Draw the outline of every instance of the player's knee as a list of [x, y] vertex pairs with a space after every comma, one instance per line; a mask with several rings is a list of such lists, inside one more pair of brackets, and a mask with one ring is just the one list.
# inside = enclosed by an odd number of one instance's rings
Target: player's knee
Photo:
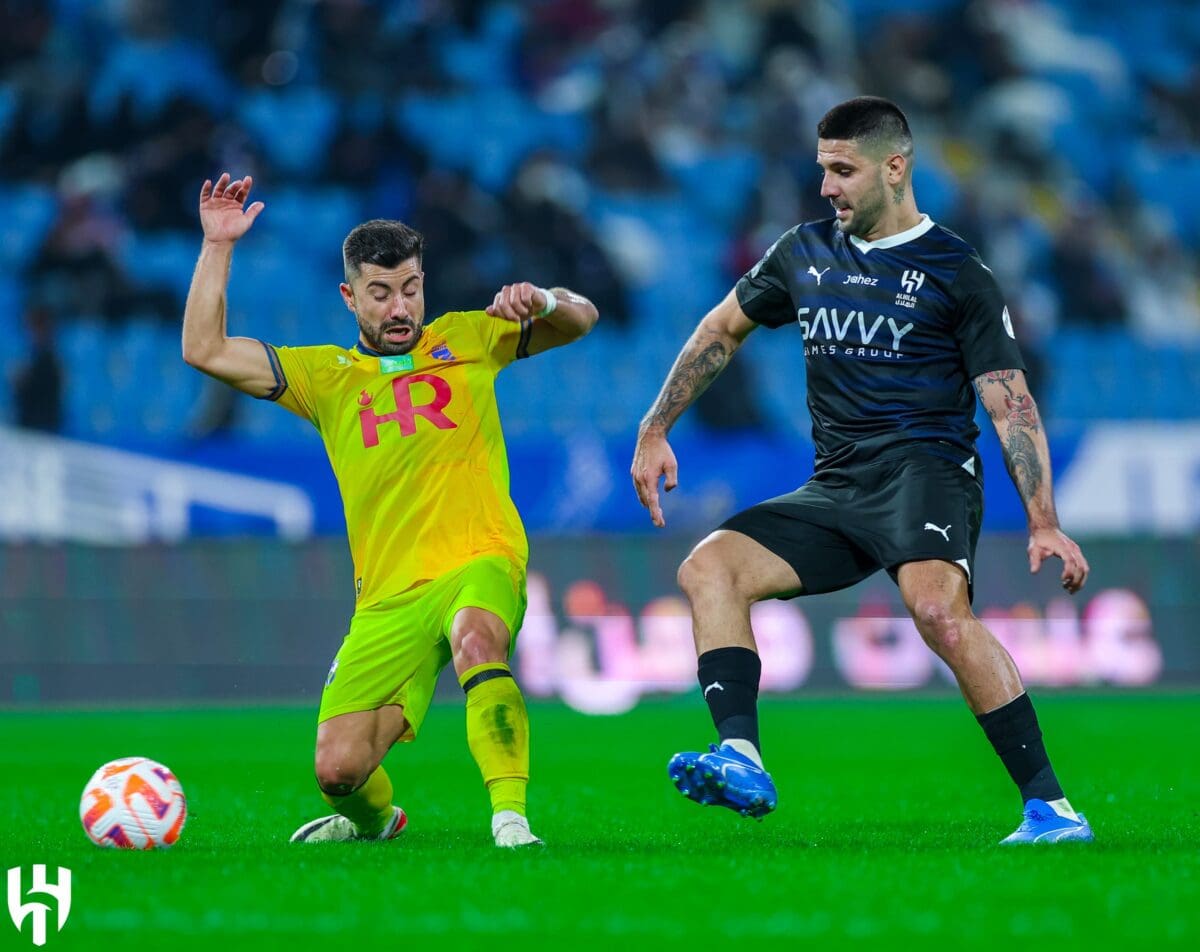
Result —
[[346, 796], [359, 787], [367, 778], [373, 768], [366, 751], [359, 752], [352, 747], [333, 748], [318, 750], [315, 765], [316, 776], [319, 788], [325, 793], [331, 796]]
[[470, 627], [462, 631], [455, 640], [453, 647], [456, 669], [460, 671], [476, 665], [494, 662], [502, 662], [507, 659], [509, 640], [507, 632], [494, 632], [482, 627]]
[[961, 649], [966, 628], [966, 619], [959, 616], [948, 603], [940, 599], [932, 598], [919, 600], [913, 607], [912, 615], [918, 629], [926, 643], [942, 658], [953, 657]]
[[736, 578], [734, 572], [722, 559], [701, 546], [692, 552], [681, 564], [677, 572], [677, 582], [681, 590], [693, 601], [699, 596], [718, 592], [727, 595], [736, 590]]

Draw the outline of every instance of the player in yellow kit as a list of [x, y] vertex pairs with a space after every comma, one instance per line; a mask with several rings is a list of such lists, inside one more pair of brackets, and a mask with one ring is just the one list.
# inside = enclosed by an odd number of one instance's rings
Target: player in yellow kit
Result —
[[439, 673], [451, 660], [466, 695], [468, 745], [480, 768], [493, 805], [492, 832], [497, 846], [513, 847], [539, 843], [525, 817], [530, 734], [525, 705], [507, 662], [525, 610], [526, 537], [509, 492], [508, 467], [493, 389], [494, 376], [511, 361], [580, 339], [598, 319], [592, 302], [565, 288], [544, 289], [529, 283], [505, 285], [484, 311], [450, 312], [426, 324], [423, 291], [423, 238], [402, 222], [375, 220], [358, 225], [345, 240], [343, 300], [358, 322], [356, 346], [282, 347], [225, 333], [225, 298], [233, 247], [263, 209], [262, 201], [245, 206], [253, 181], [223, 175], [200, 190], [200, 215], [204, 239], [186, 304], [182, 353], [188, 364], [250, 395], [275, 401], [312, 422], [321, 435], [341, 490], [353, 559], [356, 606], [349, 630], [329, 670], [319, 712], [315, 762], [318, 787], [336, 813], [304, 824], [291, 839], [304, 842], [391, 839], [404, 829], [407, 817], [392, 801], [392, 785], [380, 762], [394, 742], [414, 740], [422, 725]]

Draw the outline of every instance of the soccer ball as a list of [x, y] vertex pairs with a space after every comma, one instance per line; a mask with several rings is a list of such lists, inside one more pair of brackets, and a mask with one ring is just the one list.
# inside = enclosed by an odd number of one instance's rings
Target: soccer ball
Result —
[[161, 764], [143, 757], [131, 757], [108, 762], [96, 771], [86, 785], [80, 804], [80, 816], [85, 833], [97, 846], [130, 849], [168, 848], [178, 840], [187, 816], [186, 798], [179, 782], [170, 770]]

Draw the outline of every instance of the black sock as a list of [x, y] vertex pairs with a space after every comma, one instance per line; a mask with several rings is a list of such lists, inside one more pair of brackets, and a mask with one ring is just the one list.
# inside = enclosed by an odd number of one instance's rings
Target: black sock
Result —
[[1020, 792], [1023, 802], [1038, 799], [1049, 802], [1064, 797], [1063, 793], [1047, 755], [1033, 705], [1027, 694], [1023, 693], [1009, 703], [993, 711], [977, 716], [978, 721]]
[[747, 739], [759, 750], [759, 733], [757, 711], [757, 701], [761, 668], [760, 658], [753, 650], [739, 647], [724, 647], [705, 652], [698, 658], [698, 679], [720, 740], [739, 738]]

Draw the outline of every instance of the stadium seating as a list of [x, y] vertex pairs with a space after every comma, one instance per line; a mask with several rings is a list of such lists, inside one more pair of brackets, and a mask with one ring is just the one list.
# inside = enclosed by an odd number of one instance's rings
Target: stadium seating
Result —
[[[146, 36], [115, 12], [61, 0], [54, 6], [59, 32], [88, 31], [104, 38], [89, 54], [85, 105], [92, 119], [132, 123], [151, 143], [170, 103], [181, 98], [200, 105], [220, 122], [212, 155], [245, 156], [268, 210], [236, 257], [229, 291], [231, 330], [286, 344], [353, 340], [353, 326], [337, 295], [340, 241], [351, 227], [381, 206], [413, 208], [420, 198], [424, 168], [461, 170], [505, 214], [504, 202], [525, 159], [536, 153], [551, 155], [585, 183], [570, 199], [625, 283], [631, 326], [600, 326], [584, 354], [557, 354], [503, 376], [498, 384], [515, 438], [548, 420], [556, 431], [593, 427], [615, 436], [632, 431], [691, 327], [735, 281], [728, 250], [748, 225], [770, 157], [751, 134], [761, 63], [705, 36], [705, 68], [728, 83], [725, 127], [646, 141], [662, 180], [641, 190], [610, 188], [586, 172], [604, 130], [602, 92], [632, 86], [651, 99], [678, 52], [679, 33], [638, 23], [608, 37], [610, 47], [564, 47], [543, 61], [530, 52], [531, 13], [509, 4], [485, 3], [471, 23], [428, 21], [432, 74], [410, 84], [348, 92], [321, 74], [316, 20], [305, 27], [298, 47], [308, 58], [293, 83], [255, 83], [229, 66], [228, 51], [179, 22], [175, 35]], [[1191, 266], [1200, 245], [1200, 144], [1183, 132], [1161, 133], [1147, 114], [1149, 89], [1184, 96], [1200, 46], [1200, 7], [1178, 0], [1144, 6], [1132, 20], [1121, 0], [1059, 0], [1038, 7], [1072, 45], [1059, 49], [1013, 47], [1020, 82], [1055, 91], [1051, 122], [1037, 133], [1073, 180], [1056, 199], [1083, 194], [1119, 233], [1133, 199], [1184, 247]], [[179, 359], [178, 326], [131, 304], [124, 315], [61, 314], [58, 342], [66, 374], [67, 434], [129, 444], [194, 439], [206, 392], [202, 380]], [[1100, 330], [1079, 322], [1068, 300], [1057, 301], [1057, 316], [1037, 334], [1049, 381], [1041, 399], [1048, 419], [1067, 426], [1105, 419], [1184, 419], [1200, 404], [1200, 344], [1186, 328], [1170, 344], [1121, 325]], [[22, 312], [33, 300], [23, 275], [33, 268], [63, 205], [61, 187], [45, 168], [0, 185], [0, 365], [10, 377], [28, 352]], [[136, 228], [127, 220], [115, 261], [134, 295], [170, 292], [181, 310], [200, 237], [195, 228]], [[1010, 243], [995, 253], [1020, 265], [1004, 279], [1056, 290], [1051, 257], [1058, 211], [1031, 194], [1015, 209], [980, 224], [975, 241]], [[794, 334], [753, 337], [743, 354], [771, 429], [804, 435], [802, 351]], [[922, 209], [953, 226], [980, 186], [934, 139], [916, 169], [915, 187]], [[324, 174], [346, 129], [398, 136], [412, 162], [399, 174], [386, 153], [367, 171], [331, 178]], [[242, 400], [232, 422], [234, 435], [281, 443], [302, 433], [305, 425], [274, 409]], [[882, 0], [846, 0], [843, 13], [863, 44], [890, 31], [897, 5]], [[964, 6], [961, 0], [915, 0], [904, 5], [903, 18], [929, 28]], [[18, 86], [0, 84], [0, 139], [16, 133], [26, 105]], [[537, 419], [518, 410], [544, 400], [546, 377], [556, 380], [555, 398]], [[1020, 89], [988, 121], [1020, 115]], [[939, 122], [912, 102], [923, 136]], [[652, 115], [685, 124], [661, 99]], [[1070, 60], [1063, 49], [1094, 50], [1095, 60]], [[51, 61], [74, 47], [67, 42], [40, 52]], [[8, 392], [0, 400], [0, 421], [12, 419]], [[382, 29], [401, 29], [392, 10]], [[137, 141], [123, 161], [140, 162]], [[128, 195], [105, 195], [119, 210]], [[438, 249], [437, 269], [454, 249]], [[500, 231], [489, 251], [505, 245]], [[1124, 266], [1137, 267], [1128, 247]]]
[[57, 196], [51, 188], [34, 183], [17, 183], [0, 186], [0, 270], [15, 275], [30, 264], [54, 222], [58, 208]]

